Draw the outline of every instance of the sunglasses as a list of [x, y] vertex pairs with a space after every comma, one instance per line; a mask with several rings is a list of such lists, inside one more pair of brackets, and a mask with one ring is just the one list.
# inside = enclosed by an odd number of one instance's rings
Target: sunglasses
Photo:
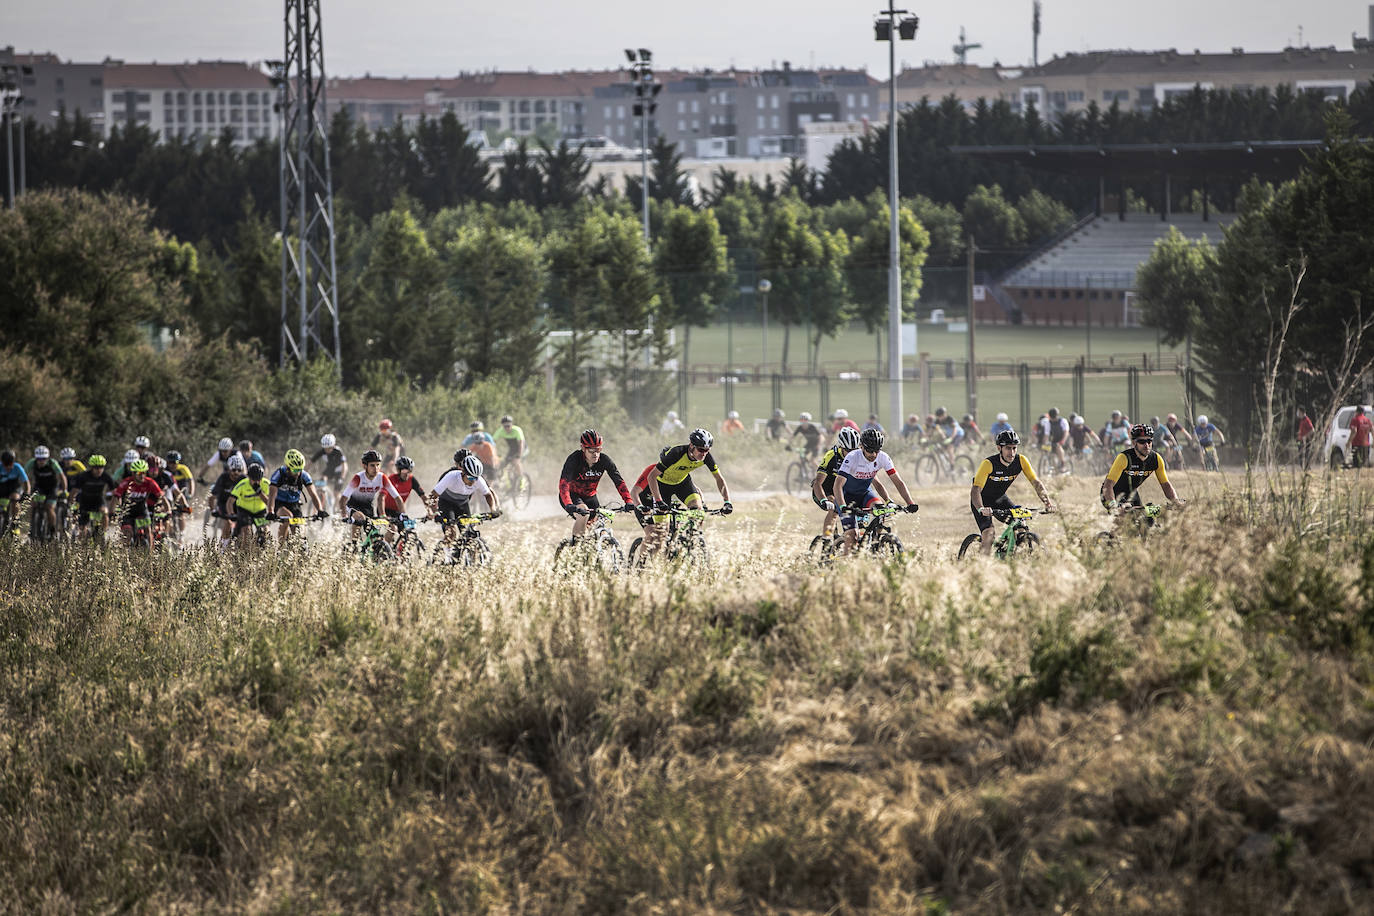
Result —
[[1152, 444], [1152, 439], [1136, 439], [1133, 441], [1137, 444]]

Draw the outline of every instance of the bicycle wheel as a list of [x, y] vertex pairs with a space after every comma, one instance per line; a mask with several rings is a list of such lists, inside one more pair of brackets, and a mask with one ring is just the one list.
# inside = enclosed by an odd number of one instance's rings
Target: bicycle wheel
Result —
[[47, 520], [45, 508], [41, 503], [32, 503], [30, 513], [29, 536], [31, 543], [43, 543], [48, 539], [47, 528]]
[[601, 531], [595, 542], [595, 555], [598, 563], [604, 572], [613, 574], [619, 571], [624, 561], [624, 555], [617, 539], [608, 531]]
[[894, 558], [901, 555], [904, 549], [901, 540], [894, 534], [883, 534], [871, 546], [872, 552], [885, 559]]
[[920, 487], [928, 487], [936, 484], [940, 475], [940, 465], [936, 458], [933, 454], [926, 454], [917, 459], [915, 467], [915, 480]]
[[979, 552], [973, 550], [974, 547], [981, 544], [981, 535], [977, 533], [966, 535], [958, 549], [958, 558], [962, 559], [971, 554]]
[[644, 540], [643, 537], [638, 537], [632, 543], [629, 549], [627, 558], [628, 568], [635, 569], [643, 568], [647, 560], [647, 556], [642, 553], [641, 549]]
[[465, 539], [460, 545], [455, 553], [455, 562], [465, 566], [474, 567], [480, 567], [488, 564], [491, 556], [490, 550], [483, 538], [478, 534]]
[[1040, 539], [1036, 533], [1023, 529], [1017, 531], [1015, 537], [1015, 547], [1018, 552], [1023, 552], [1027, 554], [1031, 554], [1038, 550], [1040, 545]]
[[703, 569], [708, 568], [711, 564], [711, 558], [710, 553], [703, 538], [699, 535], [686, 541], [683, 546], [682, 552], [688, 561]]
[[804, 498], [808, 488], [801, 462], [793, 462], [787, 466], [785, 473], [785, 488], [788, 495], [797, 498]]
[[954, 483], [968, 482], [971, 483], [975, 472], [975, 468], [972, 459], [966, 454], [957, 455], [954, 460], [951, 473]]
[[1116, 546], [1117, 542], [1117, 537], [1113, 532], [1101, 531], [1094, 537], [1094, 545], [1100, 549], [1110, 549]]
[[523, 473], [515, 480], [516, 488], [512, 501], [515, 508], [522, 509], [529, 506], [532, 495], [532, 483], [531, 479], [527, 473]]
[[837, 540], [833, 535], [828, 537], [824, 535], [816, 535], [812, 540], [808, 548], [808, 553], [813, 557], [818, 558], [822, 558], [832, 551], [833, 543]]

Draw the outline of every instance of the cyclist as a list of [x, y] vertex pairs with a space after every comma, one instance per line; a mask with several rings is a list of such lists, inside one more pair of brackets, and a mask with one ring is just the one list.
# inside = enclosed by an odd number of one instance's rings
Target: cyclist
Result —
[[821, 428], [812, 421], [812, 415], [808, 412], [802, 412], [799, 416], [799, 423], [788, 442], [800, 435], [803, 439], [804, 458], [808, 461], [815, 460], [820, 453], [823, 434]]
[[304, 454], [293, 447], [284, 454], [284, 465], [274, 471], [269, 480], [268, 505], [275, 516], [283, 520], [278, 527], [278, 541], [283, 544], [289, 533], [289, 518], [302, 516], [302, 494], [308, 494], [314, 506], [316, 520], [328, 517], [313, 480], [305, 469], [306, 461]]
[[1216, 445], [1220, 445], [1225, 443], [1224, 435], [1215, 425], [1211, 423], [1206, 415], [1197, 415], [1193, 434], [1197, 445], [1200, 463], [1205, 464], [1205, 450]]
[[202, 484], [206, 483], [204, 474], [217, 464], [225, 464], [235, 452], [233, 440], [225, 436], [217, 443], [217, 451], [208, 458], [201, 468], [197, 471], [195, 476]]
[[995, 422], [989, 428], [987, 435], [995, 441], [997, 436], [1001, 433], [1008, 430], [1012, 430], [1012, 427], [1005, 412], [1000, 412], [996, 414]]
[[67, 478], [57, 463], [51, 460], [49, 449], [41, 444], [34, 449], [34, 457], [24, 469], [30, 482], [32, 496], [36, 499], [41, 496], [50, 538], [57, 533], [57, 519], [56, 508], [59, 497], [65, 499], [67, 491]]
[[412, 458], [402, 455], [395, 462], [396, 471], [387, 477], [400, 498], [394, 500], [388, 493], [383, 496], [383, 509], [387, 517], [395, 523], [405, 511], [405, 503], [412, 491], [416, 494], [423, 507], [428, 496], [414, 474], [414, 464]]
[[833, 423], [830, 432], [836, 435], [841, 428], [852, 428], [858, 431], [860, 426], [848, 417], [847, 409], [842, 408], [837, 408], [832, 415]]
[[1101, 441], [1082, 416], [1073, 413], [1070, 422], [1069, 437], [1070, 445], [1075, 455], [1090, 457], [1093, 451], [1102, 446]]
[[430, 497], [430, 510], [442, 524], [444, 534], [443, 540], [446, 545], [451, 545], [458, 535], [457, 519], [472, 515], [470, 504], [471, 497], [475, 495], [484, 496], [491, 516], [499, 518], [500, 510], [496, 495], [483, 478], [484, 467], [476, 455], [468, 454], [458, 463], [458, 467], [447, 471], [435, 485]]
[[188, 502], [194, 499], [195, 491], [195, 478], [189, 467], [184, 464], [181, 452], [176, 450], [169, 450], [164, 457], [166, 467], [187, 498]]
[[[159, 485], [173, 510], [172, 518], [175, 518], [178, 532], [184, 529], [184, 515], [190, 512], [189, 504], [171, 472], [167, 469], [159, 456], [151, 452], [145, 460], [149, 467], [148, 477]], [[166, 533], [165, 527], [159, 522], [162, 533]]]
[[723, 501], [720, 514], [727, 515], [733, 511], [727, 484], [720, 472], [710, 451], [714, 440], [707, 430], [698, 428], [689, 433], [687, 444], [666, 447], [661, 451], [655, 473], [651, 474], [648, 482], [654, 501], [655, 515], [650, 526], [646, 527], [643, 547], [649, 556], [658, 549], [666, 528], [666, 513], [670, 501], [675, 497], [687, 508], [698, 508], [701, 504], [701, 494], [690, 476], [692, 471], [704, 465], [712, 474]]
[[10, 525], [17, 519], [18, 508], [20, 499], [28, 495], [30, 488], [30, 482], [23, 466], [17, 463], [15, 453], [6, 449], [0, 456], [0, 497], [8, 499], [7, 511]]
[[[129, 462], [128, 473], [116, 486], [113, 495], [120, 503], [120, 527], [131, 541], [135, 522], [150, 517], [154, 509], [161, 508], [170, 511], [171, 507], [161, 487], [148, 476], [149, 463], [140, 457]], [[148, 546], [152, 546], [152, 539], [150, 530]]]
[[217, 526], [220, 530], [220, 548], [228, 548], [232, 535], [232, 519], [227, 508], [227, 500], [235, 485], [246, 476], [247, 466], [241, 455], [235, 452], [229, 456], [224, 463], [225, 469], [210, 488], [207, 503], [214, 515], [219, 521]]
[[685, 430], [685, 426], [680, 419], [676, 411], [671, 410], [667, 412], [664, 420], [660, 427], [660, 437], [666, 438], [673, 435], [680, 430]]
[[934, 416], [934, 421], [936, 433], [949, 460], [952, 464], [957, 447], [962, 443], [964, 436], [963, 429], [945, 407], [941, 406], [936, 409]]
[[123, 459], [120, 465], [111, 475], [116, 481], [121, 481], [131, 473], [131, 467], [132, 463], [141, 459], [137, 450], [131, 448], [124, 453]]
[[997, 453], [986, 457], [979, 465], [973, 479], [970, 498], [972, 512], [981, 535], [981, 549], [984, 554], [990, 554], [995, 540], [991, 518], [994, 509], [1010, 509], [1015, 505], [1004, 494], [1021, 474], [1032, 485], [1047, 511], [1054, 509], [1043, 483], [1036, 476], [1029, 460], [1018, 452], [1020, 439], [1015, 430], [1010, 428], [996, 434]]
[[139, 435], [134, 439], [132, 448], [139, 452], [139, 456], [146, 460], [152, 452], [150, 439], [145, 435]]
[[65, 446], [59, 453], [59, 464], [67, 478], [69, 494], [75, 491], [70, 487], [73, 480], [81, 473], [87, 469], [85, 464], [76, 458], [75, 449]]
[[1057, 407], [1051, 407], [1045, 415], [1040, 420], [1041, 431], [1038, 437], [1043, 447], [1047, 444], [1054, 460], [1056, 472], [1062, 474], [1067, 471], [1063, 446], [1069, 435], [1070, 429], [1067, 418], [1061, 416]]
[[392, 420], [383, 418], [379, 423], [379, 431], [372, 441], [370, 448], [375, 450], [382, 446], [384, 453], [383, 470], [393, 469], [395, 461], [406, 453], [402, 437], [395, 432]]
[[1109, 418], [1099, 433], [1099, 438], [1108, 449], [1113, 450], [1125, 447], [1129, 440], [1130, 421], [1120, 410], [1113, 410]]
[[741, 420], [738, 411], [732, 410], [727, 413], [727, 418], [723, 421], [721, 429], [723, 435], [732, 435], [744, 431], [745, 428]]
[[252, 442], [247, 439], [239, 440], [238, 447], [238, 452], [243, 458], [246, 464], [250, 466], [254, 463], [256, 463], [263, 467], [265, 474], [266, 461], [261, 452], [255, 449]]
[[1178, 448], [1176, 440], [1170, 431], [1162, 422], [1160, 416], [1152, 416], [1149, 423], [1153, 431], [1153, 446], [1155, 451], [1164, 456], [1167, 464], [1174, 451]]
[[965, 414], [961, 419], [959, 424], [964, 434], [963, 438], [965, 442], [971, 445], [981, 445], [985, 440], [983, 433], [979, 428], [972, 414]]
[[1181, 506], [1185, 501], [1178, 498], [1174, 488], [1168, 479], [1164, 461], [1153, 450], [1153, 430], [1145, 424], [1135, 424], [1128, 429], [1133, 446], [1117, 454], [1101, 486], [1101, 499], [1105, 508], [1112, 511], [1125, 504], [1139, 507], [1143, 504], [1138, 492], [1139, 487], [1152, 475], [1157, 478], [1164, 495], [1171, 503]]
[[482, 462], [485, 474], [493, 471], [496, 465], [495, 450], [495, 442], [491, 435], [485, 432], [483, 424], [480, 420], [474, 420], [469, 425], [469, 434], [461, 443], [462, 447], [467, 449]]
[[509, 469], [518, 489], [523, 477], [523, 457], [527, 454], [528, 450], [523, 430], [514, 423], [512, 416], [506, 415], [501, 418], [499, 428], [491, 435], [496, 443], [504, 443], [506, 454], [497, 468], [498, 475]]
[[94, 454], [89, 457], [87, 470], [78, 473], [72, 481], [71, 486], [77, 509], [76, 525], [78, 533], [92, 522], [92, 513], [100, 513], [99, 522], [91, 527], [90, 536], [93, 540], [104, 532], [108, 526], [109, 513], [108, 502], [118, 485], [106, 471], [106, 460], [103, 455]]
[[882, 432], [886, 431], [880, 422], [877, 414], [870, 413], [866, 421], [862, 426], [860, 431], [870, 429], [877, 429]]
[[821, 535], [827, 538], [831, 536], [835, 520], [838, 515], [835, 504], [830, 495], [833, 491], [839, 467], [847, 455], [860, 446], [860, 434], [851, 429], [846, 428], [837, 433], [837, 444], [827, 451], [818, 466], [812, 482], [813, 502], [825, 512]]
[[913, 412], [907, 418], [901, 429], [901, 435], [904, 441], [910, 441], [913, 436], [919, 438], [923, 432], [923, 428], [919, 416]]
[[249, 543], [250, 533], [254, 528], [256, 519], [265, 518], [270, 503], [268, 493], [264, 488], [265, 467], [261, 464], [255, 462], [248, 464], [246, 476], [237, 482], [230, 491], [226, 500], [227, 514], [234, 519], [233, 523], [232, 536], [243, 545]]
[[634, 503], [630, 491], [613, 460], [603, 452], [604, 439], [595, 429], [585, 429], [580, 436], [578, 449], [569, 454], [560, 473], [558, 488], [559, 503], [566, 513], [574, 519], [572, 538], [575, 542], [584, 533], [591, 513], [600, 508], [597, 492], [602, 476], [609, 475], [623, 501], [628, 505]]
[[[888, 498], [886, 489], [876, 475], [885, 470], [906, 503], [906, 511], [913, 513], [919, 509], [888, 455], [882, 449], [886, 436], [878, 430], [871, 429], [861, 432], [859, 439], [859, 448], [849, 453], [839, 465], [832, 491], [836, 505], [859, 509], [866, 509]], [[858, 540], [857, 516], [849, 514], [844, 517], [842, 524], [845, 534], [845, 555], [851, 554]]]
[[336, 445], [336, 436], [328, 433], [321, 437], [319, 450], [312, 456], [311, 461], [315, 463], [323, 462], [323, 468], [318, 477], [326, 487], [331, 489], [336, 500], [341, 492], [348, 474], [348, 465], [345, 453]]
[[[376, 505], [378, 496], [385, 492], [399, 503], [400, 495], [382, 472], [382, 457], [375, 449], [370, 449], [361, 456], [362, 470], [354, 474], [340, 496], [344, 504], [340, 514], [351, 523], [356, 515], [372, 519], [377, 518]], [[355, 526], [351, 535], [356, 542], [360, 533]]]
[[1183, 463], [1183, 449], [1185, 445], [1192, 444], [1194, 440], [1184, 424], [1180, 422], [1176, 414], [1170, 412], [1165, 419], [1165, 426], [1173, 437], [1175, 444], [1173, 451], [1166, 456], [1171, 469], [1181, 468]]
[[645, 467], [630, 489], [631, 503], [634, 507], [634, 515], [642, 528], [647, 527], [653, 507], [653, 497], [649, 487], [649, 478], [657, 470], [657, 463], [654, 462]]
[[781, 440], [786, 432], [787, 428], [787, 424], [785, 418], [785, 412], [779, 408], [775, 408], [772, 412], [772, 414], [766, 425], [766, 432], [769, 437], [775, 440]]

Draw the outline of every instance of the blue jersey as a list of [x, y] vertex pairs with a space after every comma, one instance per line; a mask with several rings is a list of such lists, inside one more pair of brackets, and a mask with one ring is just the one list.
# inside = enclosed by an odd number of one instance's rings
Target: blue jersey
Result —
[[3, 492], [0, 492], [0, 496], [5, 496], [23, 489], [29, 479], [22, 465], [16, 462], [12, 467], [6, 468], [0, 465], [0, 485], [3, 485]]
[[287, 505], [300, 503], [303, 488], [310, 486], [314, 483], [307, 471], [303, 470], [294, 475], [288, 468], [282, 466], [275, 471], [269, 481], [270, 485], [277, 487], [276, 501]]
[[996, 421], [989, 429], [989, 436], [995, 438], [999, 433], [1014, 429], [1008, 421]]
[[487, 443], [494, 447], [495, 441], [492, 436], [483, 431], [476, 431], [468, 435], [461, 443], [461, 447], [468, 448], [481, 443]]
[[1194, 434], [1199, 445], [1204, 448], [1212, 445], [1212, 435], [1218, 431], [1216, 426], [1209, 422], [1205, 427], [1201, 426], [1195, 427]]

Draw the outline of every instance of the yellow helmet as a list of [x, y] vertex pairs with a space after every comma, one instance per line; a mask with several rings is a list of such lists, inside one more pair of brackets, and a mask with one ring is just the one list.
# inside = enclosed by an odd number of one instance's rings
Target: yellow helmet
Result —
[[305, 468], [306, 460], [304, 454], [297, 449], [293, 448], [286, 452], [285, 457], [285, 464], [287, 468], [293, 472], [298, 472]]

